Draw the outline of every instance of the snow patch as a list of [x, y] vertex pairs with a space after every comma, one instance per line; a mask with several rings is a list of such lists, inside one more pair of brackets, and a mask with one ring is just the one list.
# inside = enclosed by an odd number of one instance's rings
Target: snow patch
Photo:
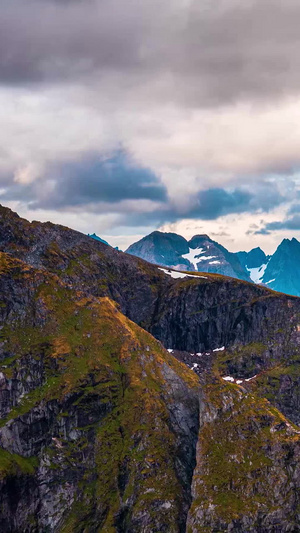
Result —
[[259, 267], [255, 268], [250, 268], [246, 267], [250, 275], [250, 278], [254, 283], [259, 284], [263, 281], [262, 280], [263, 277], [268, 264], [268, 263], [264, 264]]
[[267, 282], [265, 283], [268, 284], [269, 284], [275, 281], [275, 278], [271, 280]]
[[300, 434], [300, 431], [299, 431], [288, 422], [286, 420], [286, 424], [287, 428], [288, 428], [295, 433]]
[[174, 350], [172, 349], [167, 349], [167, 350], [169, 353], [173, 353]]
[[239, 378], [234, 378], [230, 376], [223, 377], [222, 379], [226, 381], [235, 383], [239, 385], [245, 382], [249, 382], [258, 376], [256, 375], [252, 377], [247, 379]]
[[207, 279], [207, 277], [184, 273], [182, 272], [170, 270], [166, 270], [168, 269], [157, 267], [166, 274], [171, 276], [172, 278], [176, 279], [188, 277], [199, 278]]
[[256, 378], [258, 376], [256, 375], [255, 375], [252, 377], [244, 380], [247, 382], [248, 382]]
[[206, 257], [202, 257], [198, 259], [198, 262], [204, 261], [208, 261], [212, 259], [214, 259], [218, 256], [204, 256]]
[[221, 261], [220, 261], [216, 260], [218, 261], [213, 261], [209, 262], [210, 265], [219, 264], [221, 264]]
[[213, 352], [225, 351], [223, 350], [225, 350], [225, 346], [222, 346], [224, 347], [214, 349]]
[[186, 254], [182, 255], [183, 258], [188, 260], [194, 267], [195, 271], [197, 271], [197, 262], [199, 262], [198, 254], [199, 255], [200, 255], [206, 252], [205, 251], [203, 248], [197, 248], [195, 249], [189, 248], [189, 252]]

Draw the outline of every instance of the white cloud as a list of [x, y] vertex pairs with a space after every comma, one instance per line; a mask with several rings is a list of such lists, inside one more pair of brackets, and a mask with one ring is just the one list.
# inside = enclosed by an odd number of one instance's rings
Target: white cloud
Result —
[[[120, 147], [128, 150], [141, 165], [153, 169], [167, 188], [171, 203], [177, 211], [183, 213], [199, 190], [221, 187], [232, 188], [243, 186], [254, 191], [266, 179], [273, 179], [288, 201], [292, 201], [299, 187], [297, 171], [300, 165], [300, 103], [299, 32], [300, 6], [295, 0], [286, 0], [284, 10], [280, 0], [210, 1], [172, 0], [168, 3], [146, 0], [142, 3], [137, 0], [125, 4], [119, 0], [95, 0], [91, 2], [57, 2], [36, 0], [20, 1], [17, 7], [5, 0], [0, 21], [0, 73], [2, 84], [0, 91], [0, 164], [1, 186], [7, 187], [8, 174], [20, 186], [39, 181], [49, 163], [74, 160], [88, 152], [107, 152]], [[29, 215], [46, 217], [90, 230], [83, 212], [31, 212], [24, 206]], [[118, 222], [117, 213], [109, 213], [99, 220], [103, 230]], [[246, 231], [258, 215], [243, 215], [239, 232]], [[150, 213], [154, 205], [139, 203], [134, 205], [134, 212]], [[230, 219], [226, 218], [224, 224], [237, 243], [242, 241], [229, 226]], [[42, 182], [40, 193], [46, 197], [51, 187], [51, 177], [46, 188]], [[210, 222], [211, 231], [217, 233], [221, 220]], [[127, 205], [120, 203], [118, 211], [123, 212]], [[250, 236], [253, 242], [266, 237]], [[264, 218], [268, 222], [273, 221], [267, 213]], [[283, 217], [282, 212], [277, 214], [277, 221]]]
[[[229, 215], [221, 217], [217, 220], [207, 221], [191, 220], [183, 220], [177, 223], [169, 224], [165, 224], [159, 228], [162, 231], [169, 231], [177, 233], [189, 239], [196, 234], [207, 234], [214, 240], [220, 243], [232, 252], [242, 251], [243, 250], [248, 251], [253, 248], [259, 246], [268, 254], [272, 254], [283, 239], [283, 235], [281, 231], [275, 231], [268, 235], [254, 235], [254, 230], [252, 235], [246, 235], [253, 224], [258, 229], [264, 227], [265, 223], [273, 222], [284, 217], [287, 210], [280, 207], [267, 214], [253, 214]], [[291, 238], [296, 235], [300, 240], [300, 231], [296, 232], [285, 231], [284, 237]]]

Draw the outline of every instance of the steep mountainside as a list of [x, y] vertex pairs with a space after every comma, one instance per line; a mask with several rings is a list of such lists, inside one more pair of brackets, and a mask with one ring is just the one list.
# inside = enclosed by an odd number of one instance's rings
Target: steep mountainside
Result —
[[284, 239], [277, 249], [273, 256], [271, 258], [263, 275], [262, 282], [272, 289], [294, 295], [300, 295], [300, 277], [299, 273], [300, 257], [300, 242], [294, 238], [292, 240]]
[[195, 459], [198, 422], [198, 384], [196, 375], [174, 359], [148, 334], [126, 319], [107, 298], [99, 300], [76, 293], [53, 276], [33, 269], [1, 253], [0, 258], [1, 319], [0, 458], [0, 531], [135, 531], [183, 531], [191, 496], [190, 488]]
[[188, 259], [186, 259], [182, 256], [189, 253], [189, 247], [185, 238], [173, 233], [166, 233], [155, 231], [132, 245], [127, 249], [127, 253], [141, 258], [154, 264], [176, 268], [180, 270], [191, 270], [191, 264]]
[[261, 265], [265, 264], [267, 263], [269, 258], [260, 247], [258, 247], [253, 249], [249, 252], [242, 251], [237, 253], [239, 259], [241, 263], [244, 267], [249, 269], [261, 267]]
[[[299, 531], [300, 525], [300, 370], [300, 300], [245, 281], [208, 273], [187, 275], [150, 264], [62, 226], [27, 222], [8, 209], [0, 208], [0, 221], [0, 532], [92, 533], [100, 531], [112, 533], [205, 533], [214, 532], [285, 533]], [[188, 362], [192, 370], [175, 358]]]
[[242, 266], [237, 255], [229, 252], [222, 246], [212, 240], [206, 235], [196, 235], [189, 241], [176, 234], [156, 231], [132, 245], [127, 249], [127, 253], [140, 257], [152, 263], [182, 270], [216, 273], [250, 281], [248, 273]]
[[271, 256], [266, 256], [264, 252], [258, 247], [253, 249], [249, 252], [239, 252], [236, 254], [238, 257], [240, 262], [249, 274], [250, 277], [253, 282], [258, 284], [262, 283], [262, 280], [269, 261]]
[[298, 532], [300, 527], [299, 500], [300, 478], [300, 430], [288, 423], [285, 418], [266, 401], [246, 392], [243, 388], [233, 384], [213, 382], [203, 386], [205, 400], [201, 409], [199, 439], [197, 447], [197, 464], [194, 472], [192, 488], [193, 499], [187, 522], [187, 533], [231, 532], [246, 533], [265, 533]]

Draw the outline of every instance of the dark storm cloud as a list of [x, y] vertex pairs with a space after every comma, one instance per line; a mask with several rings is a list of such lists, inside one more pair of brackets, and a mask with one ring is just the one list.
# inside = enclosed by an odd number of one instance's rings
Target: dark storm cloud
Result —
[[193, 218], [214, 219], [226, 215], [235, 213], [254, 212], [261, 210], [267, 212], [285, 201], [285, 198], [275, 185], [266, 181], [265, 184], [262, 179], [254, 192], [252, 187], [237, 188], [233, 190], [227, 190], [223, 188], [214, 188], [199, 192], [197, 198], [197, 203], [190, 212], [191, 219]]
[[58, 164], [50, 164], [44, 176], [35, 182], [28, 185], [15, 184], [6, 194], [5, 200], [21, 199], [28, 202], [31, 208], [56, 209], [78, 207], [86, 207], [90, 204], [105, 203], [116, 204], [124, 200], [137, 200], [166, 201], [167, 197], [166, 190], [152, 171], [148, 169], [134, 165], [123, 151], [118, 151], [108, 158], [94, 154], [87, 154], [82, 159]]
[[50, 164], [39, 178], [31, 183], [25, 184], [13, 182], [1, 196], [0, 202], [17, 201], [27, 205], [29, 209], [60, 210], [67, 212], [113, 213], [117, 215], [116, 224], [122, 226], [157, 226], [185, 219], [214, 220], [220, 217], [232, 214], [266, 212], [288, 200], [275, 184], [261, 180], [254, 190], [250, 186], [231, 189], [220, 188], [208, 188], [191, 195], [183, 207], [168, 196], [166, 187], [162, 184], [159, 178], [151, 169], [144, 167], [131, 158], [125, 150], [118, 150], [109, 156], [93, 153], [85, 153], [80, 159]]
[[265, 228], [262, 229], [259, 233], [264, 232], [268, 232], [276, 230], [296, 230], [294, 231], [300, 230], [300, 214], [298, 214], [291, 217], [287, 217], [285, 220], [281, 221], [277, 221], [266, 224]]
[[166, 223], [173, 223], [185, 219], [214, 220], [220, 217], [232, 214], [253, 213], [263, 210], [268, 211], [274, 207], [274, 200], [278, 206], [287, 200], [279, 192], [275, 193], [276, 187], [273, 186], [274, 192], [273, 197], [269, 199], [269, 204], [267, 204], [264, 186], [261, 191], [258, 189], [255, 193], [240, 189], [236, 189], [232, 191], [220, 188], [201, 191], [191, 201], [188, 207], [183, 211], [175, 206], [170, 204], [170, 202], [164, 203], [147, 213], [135, 212], [133, 208], [130, 212], [122, 214], [119, 224], [131, 226], [146, 226], [154, 225], [159, 226]]
[[231, 192], [229, 192], [221, 188], [215, 188], [198, 192], [197, 203], [189, 212], [189, 217], [192, 218], [215, 219], [221, 216], [233, 213], [237, 213], [247, 211], [250, 207], [253, 196], [250, 192], [237, 189]]
[[137, 62], [137, 55], [142, 39], [143, 25], [128, 16], [125, 6], [115, 0], [109, 2], [105, 0], [75, 1], [33, 0], [5, 1], [1, 7], [0, 22], [0, 81], [5, 84], [26, 84], [32, 82], [64, 82], [70, 80], [79, 80], [81, 75], [94, 74], [99, 68], [101, 76], [107, 71], [132, 68]]
[[142, 90], [152, 84], [159, 99], [180, 100], [189, 105], [219, 104], [246, 99], [295, 94], [300, 89], [300, 5], [298, 0], [246, 0], [239, 2], [232, 0], [187, 3], [177, 0], [166, 3], [151, 0], [124, 2], [120, 0], [90, 0], [85, 2], [77, 0], [3, 0], [1, 4], [0, 23], [0, 80], [3, 84], [52, 83], [61, 83], [72, 80], [88, 82], [89, 77], [97, 76], [100, 84], [108, 76], [113, 76], [115, 89]]
[[[254, 190], [250, 183], [247, 187], [231, 189], [219, 188], [212, 188], [200, 191], [190, 199], [190, 203], [184, 211], [171, 204], [164, 205], [150, 213], [142, 215], [141, 213], [132, 213], [127, 215], [127, 223], [134, 226], [141, 224], [145, 225], [155, 224], [159, 226], [163, 224], [177, 222], [183, 219], [216, 220], [220, 217], [233, 214], [242, 214], [247, 213], [252, 214], [260, 212], [269, 212], [275, 207], [287, 202], [287, 198], [275, 183], [268, 182], [266, 177], [265, 183], [262, 178], [261, 181]], [[125, 214], [121, 220], [125, 225]]]
[[[292, 204], [289, 209], [288, 211], [288, 215], [299, 214], [300, 212], [300, 204]], [[300, 195], [299, 190], [298, 192], [298, 198]]]

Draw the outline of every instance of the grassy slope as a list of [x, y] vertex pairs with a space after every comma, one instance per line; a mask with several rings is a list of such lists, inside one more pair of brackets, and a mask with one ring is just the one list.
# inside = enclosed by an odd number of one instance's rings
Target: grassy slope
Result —
[[[258, 517], [278, 512], [283, 512], [282, 527], [285, 519], [296, 527], [297, 519], [297, 510], [295, 506], [299, 484], [295, 473], [300, 452], [300, 429], [293, 425], [265, 399], [251, 393], [246, 393], [237, 385], [215, 379], [203, 388], [208, 408], [203, 416], [198, 445], [197, 464], [193, 481], [194, 500], [190, 511], [188, 532], [210, 533], [213, 523], [216, 530], [227, 531], [228, 524], [234, 522], [237, 528], [238, 522], [246, 518], [254, 529], [259, 528]], [[272, 527], [265, 531], [273, 531]]]
[[[68, 416], [64, 411], [64, 402], [74, 397], [78, 409], [89, 397], [109, 406], [107, 414], [101, 423], [95, 423], [95, 470], [86, 471], [81, 483], [83, 489], [81, 498], [77, 501], [64, 521], [61, 531], [78, 531], [83, 523], [87, 528], [93, 508], [98, 505], [103, 529], [107, 531], [115, 531], [114, 521], [123, 502], [130, 501], [134, 514], [146, 512], [153, 515], [153, 525], [157, 519], [157, 501], [170, 501], [170, 508], [166, 508], [160, 520], [167, 524], [170, 531], [177, 531], [182, 493], [182, 489], [176, 475], [174, 464], [177, 442], [169, 426], [169, 414], [166, 403], [169, 385], [163, 376], [162, 369], [164, 364], [175, 372], [187, 391], [198, 389], [198, 379], [189, 369], [175, 360], [153, 337], [125, 318], [108, 298], [99, 299], [83, 297], [62, 284], [55, 276], [36, 271], [1, 253], [0, 258], [0, 275], [12, 278], [31, 286], [31, 305], [25, 307], [26, 314], [16, 311], [15, 316], [11, 315], [1, 332], [7, 357], [1, 361], [0, 370], [9, 379], [16, 377], [31, 357], [39, 361], [43, 352], [44, 375], [42, 384], [26, 394], [1, 422], [2, 426], [25, 415], [37, 405], [58, 401], [61, 416]], [[75, 442], [65, 441], [59, 436], [62, 448], [58, 450], [53, 447], [47, 451], [51, 469], [55, 469], [81, 456], [90, 428], [88, 422], [86, 427], [78, 428], [81, 436]], [[15, 474], [16, 469], [21, 465], [24, 472], [33, 474], [39, 458], [25, 458], [2, 451], [0, 462], [3, 476]], [[124, 493], [120, 493], [119, 480], [120, 470], [125, 463], [128, 474]], [[35, 322], [38, 309], [40, 323]], [[2, 313], [7, 302], [2, 301]]]

